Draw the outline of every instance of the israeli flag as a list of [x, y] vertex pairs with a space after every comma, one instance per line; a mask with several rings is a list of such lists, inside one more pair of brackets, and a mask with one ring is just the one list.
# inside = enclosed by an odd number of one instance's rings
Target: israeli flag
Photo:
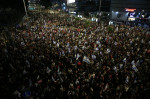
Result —
[[75, 57], [77, 61], [80, 56], [79, 54], [78, 54], [76, 55], [75, 56]]
[[57, 47], [59, 47], [59, 43], [57, 43]]
[[94, 55], [92, 55], [92, 59], [95, 60], [96, 58], [96, 56]]
[[135, 65], [135, 61], [134, 60], [130, 63], [133, 65]]
[[58, 69], [57, 71], [59, 74], [60, 70], [60, 67], [58, 65]]
[[84, 56], [83, 61], [87, 63], [88, 64], [90, 64], [90, 61], [88, 57]]
[[21, 42], [21, 45], [24, 46], [26, 44], [23, 42]]
[[96, 41], [96, 44], [100, 44], [100, 41]]
[[99, 48], [95, 48], [96, 51], [99, 51]]
[[126, 62], [126, 58], [125, 59], [124, 57], [123, 62]]
[[53, 41], [53, 44], [56, 44], [56, 41]]
[[138, 70], [136, 66], [134, 65], [133, 64], [132, 69], [136, 72], [138, 72]]
[[56, 82], [53, 76], [52, 77], [52, 81], [55, 82]]
[[117, 67], [116, 66], [113, 68], [116, 73], [117, 73]]
[[107, 49], [107, 53], [110, 53], [112, 51], [109, 49]]
[[47, 67], [47, 73], [49, 74], [51, 71], [49, 67]]
[[125, 82], [126, 83], [130, 82], [129, 81], [129, 77], [127, 75]]

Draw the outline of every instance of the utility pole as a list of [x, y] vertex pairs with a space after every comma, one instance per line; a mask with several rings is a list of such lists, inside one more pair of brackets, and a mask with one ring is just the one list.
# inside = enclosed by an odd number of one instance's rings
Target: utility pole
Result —
[[25, 12], [26, 14], [26, 18], [28, 16], [27, 11], [26, 4], [25, 6], [25, 1], [23, 0]]
[[100, 0], [99, 9], [99, 15], [98, 24], [100, 24], [100, 20], [101, 12], [101, 0]]

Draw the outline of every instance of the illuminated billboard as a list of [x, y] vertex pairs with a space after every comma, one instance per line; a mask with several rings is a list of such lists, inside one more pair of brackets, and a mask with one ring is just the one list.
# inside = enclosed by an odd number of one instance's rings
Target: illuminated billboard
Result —
[[67, 4], [74, 3], [76, 1], [74, 0], [67, 0]]

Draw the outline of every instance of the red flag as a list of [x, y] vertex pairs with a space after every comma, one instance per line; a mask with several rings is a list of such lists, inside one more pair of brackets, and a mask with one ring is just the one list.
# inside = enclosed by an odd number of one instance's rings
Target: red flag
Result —
[[150, 50], [148, 50], [147, 53], [150, 53]]
[[39, 79], [38, 84], [42, 83], [42, 80], [40, 80]]

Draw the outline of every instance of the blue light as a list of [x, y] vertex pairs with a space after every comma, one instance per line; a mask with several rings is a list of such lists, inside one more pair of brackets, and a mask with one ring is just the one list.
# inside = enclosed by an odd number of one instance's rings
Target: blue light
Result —
[[63, 7], [63, 9], [66, 9], [66, 7]]

